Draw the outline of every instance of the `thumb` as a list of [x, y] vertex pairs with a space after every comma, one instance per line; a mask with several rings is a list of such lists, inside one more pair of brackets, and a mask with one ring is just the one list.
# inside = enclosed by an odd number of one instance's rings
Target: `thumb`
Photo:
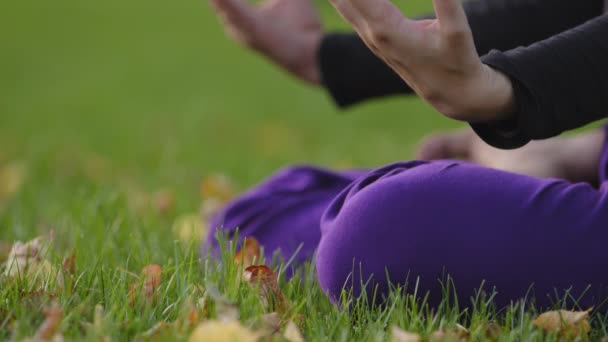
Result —
[[441, 31], [450, 33], [455, 32], [461, 32], [468, 29], [468, 23], [465, 11], [460, 0], [433, 0], [433, 4], [436, 15], [439, 22], [440, 29]]

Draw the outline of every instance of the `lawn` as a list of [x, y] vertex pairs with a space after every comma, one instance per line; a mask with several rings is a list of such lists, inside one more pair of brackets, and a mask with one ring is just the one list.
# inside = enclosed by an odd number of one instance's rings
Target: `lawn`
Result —
[[[224, 38], [222, 31], [205, 1], [192, 0], [68, 1], [7, 0], [0, 4], [0, 242], [4, 251], [16, 240], [27, 241], [39, 236], [53, 244], [43, 256], [54, 268], [49, 277], [0, 278], [0, 339], [20, 340], [36, 333], [45, 318], [41, 309], [60, 302], [62, 317], [57, 329], [68, 340], [122, 340], [162, 338], [186, 340], [195, 324], [184, 323], [200, 299], [208, 302], [199, 320], [214, 320], [236, 307], [244, 325], [256, 329], [260, 315], [269, 311], [260, 301], [256, 289], [245, 285], [236, 266], [219, 268], [197, 262], [198, 238], [180, 239], [174, 222], [197, 215], [201, 203], [200, 184], [207, 176], [221, 174], [233, 180], [237, 189], [244, 190], [283, 165], [309, 163], [332, 167], [372, 167], [411, 157], [417, 140], [430, 131], [457, 126], [415, 98], [395, 98], [370, 102], [345, 111], [338, 110], [324, 91], [298, 83], [257, 56], [239, 48]], [[545, 335], [531, 323], [538, 313], [532, 308], [516, 307], [498, 314], [480, 303], [476, 311], [462, 311], [452, 303], [432, 312], [409, 297], [395, 293], [388, 307], [372, 308], [361, 302], [348, 312], [332, 306], [314, 282], [314, 269], [307, 269], [305, 280], [279, 283], [289, 303], [288, 317], [295, 319], [306, 340], [350, 341], [390, 339], [392, 325], [427, 336], [438, 329], [455, 329], [457, 323], [466, 326], [472, 339], [485, 339], [490, 320], [496, 322], [500, 340], [556, 340], [558, 335]], [[142, 266], [159, 263], [164, 270], [153, 300], [129, 299], [129, 286], [146, 282], [139, 277]], [[55, 271], [71, 253], [76, 253], [75, 273], [59, 287]], [[326, 2], [317, 2], [329, 29], [346, 28]], [[430, 1], [400, 1], [407, 13], [420, 13], [431, 8]], [[597, 314], [591, 316], [592, 339], [606, 334], [605, 320]], [[160, 321], [168, 324], [150, 332]], [[224, 265], [233, 259], [227, 251]]]

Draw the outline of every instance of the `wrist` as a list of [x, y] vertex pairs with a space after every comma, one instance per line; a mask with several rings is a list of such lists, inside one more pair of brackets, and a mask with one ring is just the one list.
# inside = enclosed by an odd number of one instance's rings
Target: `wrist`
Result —
[[300, 63], [294, 66], [293, 72], [297, 77], [306, 82], [315, 85], [321, 85], [321, 73], [318, 58], [319, 51], [323, 35], [323, 32], [314, 33], [310, 33], [302, 37], [303, 41], [302, 48], [300, 52]]
[[507, 119], [514, 113], [515, 109], [514, 93], [512, 84], [510, 80], [505, 74], [490, 67], [482, 63], [482, 70], [479, 81], [474, 81], [477, 85], [475, 99], [470, 103], [476, 103], [476, 106], [471, 113], [471, 121], [477, 122], [498, 121]]

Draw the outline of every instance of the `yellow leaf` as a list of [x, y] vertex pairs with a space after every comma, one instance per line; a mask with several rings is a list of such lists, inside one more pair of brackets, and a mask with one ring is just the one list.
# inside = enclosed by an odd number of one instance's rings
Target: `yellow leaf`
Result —
[[433, 332], [429, 337], [428, 342], [464, 342], [468, 341], [469, 335], [468, 330], [457, 323], [456, 327], [447, 329], [443, 329]]
[[292, 342], [304, 342], [304, 339], [299, 329], [296, 324], [292, 321], [288, 321], [287, 326], [283, 335], [287, 341]]
[[420, 336], [418, 334], [414, 333], [408, 332], [396, 326], [393, 326], [391, 330], [391, 341], [394, 342], [421, 342], [422, 340]]
[[207, 200], [213, 198], [220, 200], [223, 203], [225, 203], [231, 199], [236, 195], [236, 191], [232, 181], [226, 175], [220, 174], [211, 175], [204, 178], [201, 184], [200, 192], [202, 199]]
[[226, 322], [218, 321], [208, 321], [202, 323], [194, 330], [189, 339], [189, 342], [232, 342], [236, 341], [243, 342], [254, 342], [258, 340], [259, 336], [258, 334], [243, 326], [237, 321]]
[[202, 238], [207, 235], [207, 228], [205, 224], [201, 218], [198, 214], [187, 214], [179, 217], [173, 222], [172, 230], [179, 240], [188, 245], [194, 242], [201, 241]]
[[535, 319], [533, 323], [539, 328], [545, 331], [550, 332], [559, 333], [563, 335], [569, 335], [580, 336], [590, 332], [590, 325], [588, 321], [590, 313], [592, 309], [585, 311], [570, 311], [562, 310], [545, 312]]

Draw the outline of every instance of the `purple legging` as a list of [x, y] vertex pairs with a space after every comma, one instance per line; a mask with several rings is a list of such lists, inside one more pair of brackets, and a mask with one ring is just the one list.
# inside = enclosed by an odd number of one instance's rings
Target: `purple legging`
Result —
[[[496, 289], [495, 303], [500, 307], [525, 296], [533, 297], [539, 306], [551, 305], [568, 291], [583, 306], [597, 305], [603, 299], [608, 279], [608, 146], [605, 142], [599, 172], [599, 189], [583, 182], [574, 184], [561, 179], [542, 179], [500, 171], [460, 161], [447, 160], [398, 162], [372, 171], [335, 172], [308, 166], [289, 167], [278, 172], [231, 203], [211, 221], [211, 226], [231, 234], [238, 226], [240, 237], [253, 236], [264, 246], [268, 258], [278, 248], [287, 259], [300, 249], [294, 260], [302, 262], [311, 258], [316, 250], [316, 266], [321, 287], [334, 303], [343, 289], [352, 290], [355, 297], [361, 293], [361, 283], [368, 280], [376, 286], [379, 294], [386, 294], [390, 284], [407, 284], [411, 292], [416, 282], [419, 295], [428, 292], [430, 305], [436, 305], [442, 298], [441, 281], [447, 273], [452, 277], [460, 303], [465, 304], [483, 282], [485, 291]], [[208, 241], [212, 254], [217, 252], [216, 230], [211, 230]]]

